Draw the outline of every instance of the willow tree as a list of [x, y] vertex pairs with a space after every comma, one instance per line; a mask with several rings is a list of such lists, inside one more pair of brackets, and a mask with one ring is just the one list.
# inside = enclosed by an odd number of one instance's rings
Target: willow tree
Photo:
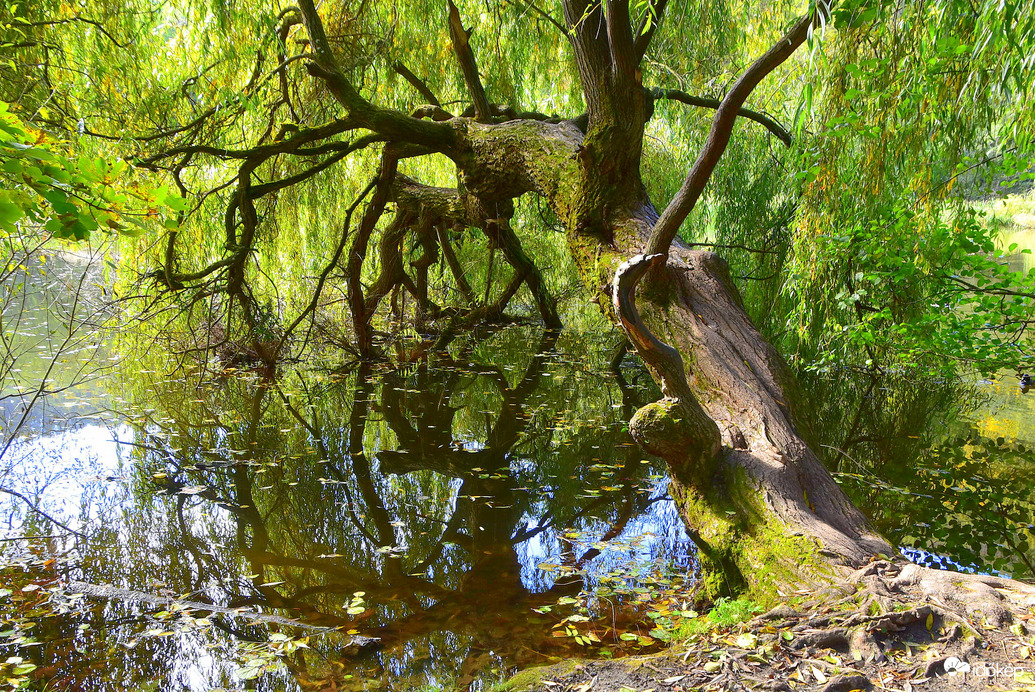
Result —
[[[963, 95], [1011, 111], [1028, 104], [1022, 79], [1033, 20], [1024, 11], [989, 25], [996, 7], [960, 2], [908, 5], [890, 12], [854, 4], [832, 11], [826, 5], [753, 7], [720, 3], [689, 7], [663, 0], [561, 0], [553, 4], [510, 0], [495, 7], [411, 4], [390, 7], [364, 2], [302, 3], [279, 10], [105, 3], [88, 16], [56, 7], [13, 20], [20, 59], [38, 70], [8, 79], [7, 94], [41, 126], [120, 147], [139, 167], [169, 175], [155, 202], [183, 197], [181, 217], [164, 238], [158, 266], [148, 275], [187, 304], [222, 295], [227, 323], [215, 340], [228, 339], [234, 318], [248, 330], [250, 355], [274, 362], [312, 320], [329, 285], [340, 286], [349, 306], [349, 347], [365, 358], [378, 358], [378, 331], [390, 312], [430, 332], [496, 318], [524, 290], [547, 328], [561, 326], [556, 302], [514, 209], [534, 197], [563, 231], [571, 261], [591, 299], [622, 329], [659, 384], [665, 397], [637, 411], [629, 425], [640, 446], [669, 463], [673, 492], [699, 549], [705, 582], [713, 593], [750, 591], [759, 594], [825, 581], [895, 551], [848, 499], [808, 445], [795, 380], [780, 354], [754, 326], [722, 256], [684, 244], [679, 236], [735, 137], [755, 136], [763, 159], [766, 136], [779, 147], [793, 143], [791, 122], [780, 123], [752, 103], [773, 79], [784, 80], [764, 93], [786, 117], [819, 99], [810, 65], [824, 58], [822, 35], [840, 31], [838, 42], [916, 43], [966, 60], [937, 99], [942, 107]], [[291, 218], [329, 241], [319, 270], [306, 283], [312, 298], [273, 327], [258, 295], [271, 236], [285, 238], [283, 205], [297, 208]], [[700, 138], [677, 142], [698, 152], [686, 169], [659, 166], [682, 181], [671, 191], [651, 180], [645, 135], [678, 137], [682, 114], [657, 115], [668, 100], [707, 114], [711, 123]], [[477, 293], [453, 244], [472, 228], [487, 237], [485, 264], [498, 252], [512, 268], [509, 282], [490, 299]], [[1010, 34], [1008, 42], [966, 37], [971, 53], [937, 41], [976, 20], [989, 36]], [[645, 73], [660, 82], [668, 74], [713, 93], [698, 95], [643, 82]], [[991, 89], [987, 73], [1001, 62], [1018, 88]], [[971, 137], [952, 141], [957, 153], [977, 139], [981, 125], [969, 122]], [[815, 186], [778, 191], [778, 195], [822, 195]], [[52, 75], [56, 69], [75, 71], [76, 57], [88, 64], [81, 76]], [[449, 187], [419, 179], [421, 170], [454, 181]], [[868, 84], [886, 86], [896, 78], [881, 69]], [[435, 293], [435, 276], [453, 290]], [[411, 297], [410, 309], [397, 305], [399, 295]], [[870, 136], [881, 121], [858, 128]], [[376, 160], [371, 178], [363, 162]]]

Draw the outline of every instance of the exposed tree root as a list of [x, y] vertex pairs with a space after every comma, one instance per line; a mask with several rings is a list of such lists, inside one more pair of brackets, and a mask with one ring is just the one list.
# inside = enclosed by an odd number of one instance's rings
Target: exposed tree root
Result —
[[659, 655], [611, 661], [588, 661], [560, 675], [545, 667], [536, 675], [522, 674], [513, 680], [509, 689], [551, 690], [555, 692], [601, 690], [800, 690], [831, 692], [858, 690], [1035, 690], [1035, 586], [1001, 578], [934, 570], [903, 562], [878, 561], [860, 569], [837, 584], [778, 607], [743, 624], [698, 635]]

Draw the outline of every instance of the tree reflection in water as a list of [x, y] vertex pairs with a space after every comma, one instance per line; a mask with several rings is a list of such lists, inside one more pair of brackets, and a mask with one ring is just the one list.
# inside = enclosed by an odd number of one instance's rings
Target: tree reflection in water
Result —
[[[612, 354], [571, 334], [544, 333], [533, 350], [535, 332], [508, 328], [484, 341], [469, 340], [417, 362], [382, 368], [366, 362], [333, 373], [290, 372], [275, 382], [236, 376], [195, 388], [196, 382], [140, 380], [135, 388], [153, 394], [136, 426], [125, 494], [115, 513], [91, 532], [83, 559], [65, 570], [71, 578], [152, 593], [162, 590], [197, 601], [285, 615], [308, 624], [339, 629], [317, 634], [215, 615], [193, 633], [174, 615], [153, 617], [156, 608], [113, 601], [51, 620], [40, 660], [60, 661], [57, 688], [102, 689], [116, 679], [127, 688], [158, 680], [160, 690], [240, 685], [232, 671], [248, 665], [251, 642], [267, 640], [276, 629], [294, 638], [310, 634], [307, 644], [258, 678], [262, 689], [384, 686], [406, 690], [422, 684], [482, 683], [582, 647], [552, 628], [561, 618], [533, 611], [593, 589], [618, 569], [624, 586], [636, 585], [630, 570], [666, 564], [683, 573], [694, 570], [687, 538], [664, 490], [664, 479], [629, 439], [624, 421], [654, 393], [643, 371], [607, 370]], [[591, 649], [637, 650], [616, 635], [644, 616], [611, 601], [609, 631]], [[377, 647], [349, 647], [350, 633], [379, 638]]]

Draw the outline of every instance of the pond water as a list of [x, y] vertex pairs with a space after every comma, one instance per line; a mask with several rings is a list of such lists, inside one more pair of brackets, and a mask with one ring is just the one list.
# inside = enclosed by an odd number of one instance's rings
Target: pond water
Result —
[[[0, 459], [0, 486], [25, 497], [78, 536], [28, 511], [22, 498], [6, 497], [0, 527], [0, 646], [18, 659], [2, 672], [48, 682], [50, 690], [485, 689], [519, 669], [573, 655], [617, 656], [654, 650], [695, 616], [683, 587], [693, 582], [695, 553], [666, 492], [664, 467], [637, 450], [625, 427], [633, 411], [659, 394], [635, 357], [613, 362], [618, 335], [548, 334], [527, 326], [461, 336], [427, 359], [382, 366], [329, 360], [283, 371], [275, 381], [211, 364], [187, 367], [157, 345], [121, 362], [93, 342], [97, 324], [114, 315], [69, 291], [73, 277], [86, 275], [92, 301], [104, 302], [100, 265], [54, 261], [29, 268], [29, 290], [4, 294], [4, 330], [17, 344], [12, 376], [0, 400], [5, 450]], [[1032, 577], [1035, 463], [1025, 447], [1031, 404], [1008, 379], [967, 388], [884, 380], [806, 381], [816, 407], [812, 436], [845, 487], [885, 533], [920, 561]], [[55, 392], [24, 414], [42, 374]]]
[[[145, 354], [102, 381], [57, 392], [23, 421], [4, 456], [4, 484], [83, 536], [74, 538], [13, 501], [5, 507], [5, 636], [55, 689], [167, 689], [356, 687], [484, 686], [524, 667], [587, 649], [616, 655], [659, 647], [645, 603], [674, 605], [673, 590], [694, 568], [694, 553], [667, 493], [663, 469], [636, 449], [625, 427], [631, 412], [657, 394], [651, 379], [628, 358], [622, 368], [608, 368], [617, 341], [595, 342], [571, 333], [542, 335], [538, 329], [515, 328], [457, 339], [444, 353], [417, 363], [380, 367], [354, 363], [290, 370], [271, 383], [252, 372], [189, 369], [166, 373], [176, 360]], [[26, 340], [50, 331], [33, 321], [49, 310], [74, 320], [61, 284], [36, 284], [30, 309], [18, 307]], [[87, 363], [34, 345], [35, 361], [55, 360], [54, 388], [110, 358], [98, 348]], [[67, 596], [70, 580], [113, 587], [106, 598]], [[196, 606], [179, 609], [139, 601], [141, 594], [175, 596]], [[21, 420], [20, 397], [6, 398], [5, 431]], [[606, 612], [611, 625], [593, 632], [574, 626]], [[299, 624], [257, 622], [258, 612], [280, 614]], [[205, 612], [201, 603], [241, 610], [239, 615]], [[353, 637], [377, 638], [375, 646], [352, 644]]]

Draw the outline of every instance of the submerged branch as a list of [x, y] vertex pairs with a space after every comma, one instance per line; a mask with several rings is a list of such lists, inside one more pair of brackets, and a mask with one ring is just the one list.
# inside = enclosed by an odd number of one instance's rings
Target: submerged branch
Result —
[[[117, 600], [134, 603], [142, 603], [167, 608], [171, 606], [192, 610], [213, 612], [235, 619], [244, 619], [254, 622], [283, 625], [316, 631], [330, 631], [335, 628], [321, 627], [283, 617], [240, 608], [231, 608], [195, 601], [155, 595], [144, 592], [107, 585], [100, 585], [77, 581], [70, 581], [65, 588], [65, 592], [106, 600]], [[375, 638], [361, 637], [354, 637], [354, 643], [363, 646], [376, 642]], [[356, 639], [370, 641], [357, 642]]]

